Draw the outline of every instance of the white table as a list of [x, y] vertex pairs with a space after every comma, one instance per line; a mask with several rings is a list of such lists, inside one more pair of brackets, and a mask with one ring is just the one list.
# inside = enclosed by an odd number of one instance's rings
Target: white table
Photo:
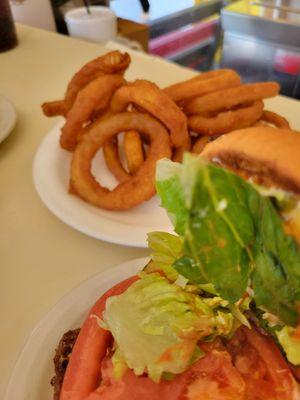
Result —
[[[50, 213], [37, 196], [32, 181], [32, 161], [39, 142], [57, 120], [45, 118], [41, 113], [40, 104], [46, 100], [62, 98], [67, 83], [74, 72], [86, 62], [107, 51], [112, 45], [105, 46], [87, 43], [59, 35], [19, 25], [18, 32], [20, 44], [15, 50], [0, 54], [0, 92], [15, 104], [18, 115], [18, 122], [13, 132], [0, 146], [0, 236], [0, 312], [1, 318], [0, 341], [0, 398], [3, 398], [4, 390], [18, 354], [36, 322], [69, 290], [91, 276], [123, 261], [147, 255], [148, 251], [139, 249], [122, 247], [93, 239], [78, 232], [65, 225]], [[132, 52], [133, 62], [127, 77], [133, 79], [140, 77], [152, 80], [161, 86], [185, 79], [195, 73], [182, 68], [168, 65], [166, 62]], [[300, 102], [279, 97], [268, 102], [270, 109], [280, 112], [292, 122], [294, 127], [300, 130]]]

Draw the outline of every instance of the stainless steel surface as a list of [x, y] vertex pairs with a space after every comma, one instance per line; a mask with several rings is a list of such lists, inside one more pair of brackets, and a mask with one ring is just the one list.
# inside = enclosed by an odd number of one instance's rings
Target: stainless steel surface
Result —
[[289, 22], [293, 22], [300, 25], [300, 0], [252, 0], [249, 5], [259, 6], [260, 14], [266, 17], [278, 20], [284, 20]]
[[300, 25], [290, 21], [278, 19], [274, 19], [238, 12], [231, 9], [223, 9], [221, 12], [221, 22], [224, 32], [221, 62], [222, 67], [234, 68], [240, 73], [245, 81], [256, 81], [273, 80], [278, 81], [281, 85], [281, 93], [293, 97], [300, 98]]
[[288, 6], [275, 4], [273, 2], [259, 1], [252, 1], [250, 4], [268, 8], [274, 9], [282, 11], [289, 13], [293, 13], [300, 14], [300, 9], [294, 8]]
[[264, 40], [281, 45], [285, 45], [293, 47], [300, 48], [300, 25], [290, 22], [265, 18], [247, 14], [239, 13], [230, 10], [222, 9], [221, 14], [221, 22], [223, 30], [227, 33], [227, 32], [249, 36], [257, 39], [258, 40]]

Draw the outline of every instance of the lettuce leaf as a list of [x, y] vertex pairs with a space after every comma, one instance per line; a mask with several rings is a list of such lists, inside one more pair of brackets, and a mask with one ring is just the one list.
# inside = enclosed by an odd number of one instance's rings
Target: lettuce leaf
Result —
[[174, 235], [166, 232], [152, 232], [148, 234], [148, 244], [152, 251], [151, 260], [144, 270], [148, 272], [162, 271], [170, 281], [176, 281], [179, 275], [177, 271], [172, 266], [175, 261], [182, 256], [183, 244], [183, 239], [179, 236]]
[[[173, 224], [175, 231], [179, 234], [183, 234], [185, 230], [185, 224], [188, 217], [188, 210], [185, 205], [185, 199], [181, 184], [179, 178], [181, 171], [181, 164], [176, 163], [168, 164], [161, 163], [160, 167], [157, 171], [156, 184], [158, 192], [163, 192], [164, 196], [161, 197], [162, 205], [168, 212], [170, 218]], [[173, 200], [176, 198], [176, 201]]]
[[289, 362], [290, 362], [295, 365], [300, 365], [300, 341], [295, 334], [295, 329], [286, 326], [281, 329], [276, 331], [277, 338], [284, 351]]
[[[233, 303], [242, 297], [249, 283], [252, 287], [257, 305], [262, 306], [277, 316], [288, 325], [295, 326], [298, 318], [296, 303], [300, 298], [300, 256], [298, 247], [291, 237], [285, 235], [281, 220], [269, 199], [260, 195], [251, 184], [229, 171], [207, 163], [200, 158], [186, 155], [182, 166], [167, 160], [159, 161], [157, 169], [157, 189], [166, 210], [172, 214], [172, 219], [175, 223], [175, 231], [184, 238], [182, 256], [175, 261], [173, 267], [192, 283], [201, 284], [211, 283], [223, 299]], [[172, 192], [168, 191], [170, 182], [172, 182]]]
[[214, 338], [217, 335], [230, 335], [234, 326], [234, 316], [227, 310], [223, 310], [218, 307], [212, 308], [202, 299], [198, 295], [186, 292], [179, 286], [170, 282], [164, 277], [157, 273], [141, 273], [139, 280], [134, 283], [121, 295], [110, 297], [106, 303], [106, 307], [103, 317], [105, 326], [110, 330], [115, 340], [116, 350], [113, 359], [116, 377], [120, 379], [120, 374], [126, 370], [126, 366], [132, 369], [137, 376], [147, 373], [153, 381], [158, 382], [164, 373], [177, 374], [183, 372], [200, 356], [197, 344], [199, 340], [210, 336]]

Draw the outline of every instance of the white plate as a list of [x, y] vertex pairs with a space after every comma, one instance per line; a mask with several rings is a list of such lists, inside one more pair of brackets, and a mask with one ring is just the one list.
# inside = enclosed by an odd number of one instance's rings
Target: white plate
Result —
[[80, 327], [88, 311], [91, 307], [101, 295], [115, 284], [132, 275], [143, 268], [149, 259], [142, 258], [129, 261], [95, 276], [83, 283], [61, 299], [43, 318], [37, 325], [32, 332], [16, 364], [9, 382], [4, 400], [52, 400], [53, 396], [53, 392], [50, 382], [54, 369], [52, 360], [54, 355], [54, 351], [61, 337], [66, 331]]
[[2, 96], [0, 96], [0, 143], [8, 136], [14, 127], [16, 122], [16, 114], [14, 106], [5, 98]]
[[[64, 222], [79, 231], [98, 239], [127, 246], [147, 247], [147, 233], [153, 231], [160, 230], [172, 232], [172, 226], [165, 210], [159, 206], [160, 201], [157, 196], [130, 210], [119, 212], [103, 210], [92, 205], [75, 196], [68, 193], [69, 178], [70, 172], [71, 153], [60, 148], [59, 143], [60, 130], [63, 121], [53, 128], [40, 145], [36, 154], [33, 167], [33, 172], [35, 187], [42, 200], [52, 213]], [[101, 150], [93, 160], [92, 169], [93, 173], [103, 185], [112, 188], [117, 182], [107, 168]]]

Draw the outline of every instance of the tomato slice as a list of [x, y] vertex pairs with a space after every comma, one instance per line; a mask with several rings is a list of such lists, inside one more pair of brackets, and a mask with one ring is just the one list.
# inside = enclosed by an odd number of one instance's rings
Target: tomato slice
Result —
[[154, 383], [152, 380], [145, 376], [138, 377], [129, 369], [120, 381], [115, 381], [113, 377], [111, 361], [106, 358], [102, 364], [102, 385], [91, 395], [86, 399], [91, 400], [153, 400], [157, 399], [162, 400], [240, 400], [245, 399], [245, 384], [237, 370], [233, 367], [230, 356], [223, 346], [215, 344], [204, 350], [207, 352], [205, 356], [193, 364], [189, 370], [177, 376], [171, 381], [162, 381], [158, 384]]
[[247, 389], [246, 400], [291, 400], [300, 398], [298, 386], [294, 379], [289, 367], [283, 356], [271, 337], [265, 336], [259, 333], [255, 328], [249, 329], [245, 327], [241, 327], [230, 342], [228, 343], [227, 347], [232, 356], [234, 365], [245, 380]]
[[103, 295], [95, 304], [90, 311], [82, 327], [73, 349], [71, 357], [67, 368], [62, 387], [60, 396], [60, 400], [82, 400], [98, 387], [101, 376], [100, 373], [101, 362], [105, 355], [112, 338], [109, 332], [99, 327], [97, 318], [102, 318], [102, 314], [105, 308], [106, 301], [109, 297], [123, 293], [130, 285], [139, 278], [135, 276], [123, 281], [115, 286]]
[[298, 381], [299, 383], [300, 381], [300, 368], [299, 366], [295, 366], [291, 364], [289, 364], [290, 367], [292, 371], [294, 376]]

